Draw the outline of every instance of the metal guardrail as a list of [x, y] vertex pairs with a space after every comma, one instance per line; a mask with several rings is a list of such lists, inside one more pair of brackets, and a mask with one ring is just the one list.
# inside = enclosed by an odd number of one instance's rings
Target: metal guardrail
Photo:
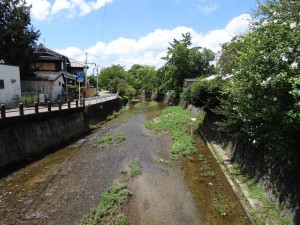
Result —
[[0, 109], [0, 113], [1, 117], [0, 119], [3, 119], [9, 117], [18, 116], [22, 116], [32, 114], [36, 114], [44, 112], [48, 112], [73, 108], [77, 108], [80, 106], [86, 107], [84, 106], [89, 105], [96, 104], [102, 102], [103, 102], [114, 99], [118, 97], [118, 94], [105, 94], [107, 95], [96, 96], [88, 98], [81, 99], [79, 103], [79, 100], [72, 101], [74, 102], [68, 101], [67, 103], [61, 104], [63, 103], [59, 100], [57, 104], [53, 104], [52, 102], [48, 101], [47, 104], [43, 105], [39, 105], [39, 103], [35, 102], [33, 107], [25, 107], [23, 103], [19, 103], [19, 106], [15, 108], [9, 109], [3, 104], [1, 104]]
[[104, 94], [106, 95], [92, 96], [94, 97], [85, 98], [85, 101], [86, 105], [91, 105], [91, 103], [94, 104], [110, 100], [114, 99], [118, 97], [118, 94]]

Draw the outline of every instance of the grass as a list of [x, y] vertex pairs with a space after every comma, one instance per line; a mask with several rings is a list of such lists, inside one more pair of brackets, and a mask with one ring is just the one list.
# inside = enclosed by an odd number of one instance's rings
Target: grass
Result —
[[197, 130], [203, 123], [206, 115], [206, 112], [205, 111], [201, 111], [201, 112], [196, 121], [196, 126]]
[[154, 124], [148, 123], [145, 124], [146, 128], [151, 129], [157, 132], [165, 131], [169, 132], [171, 136], [175, 143], [172, 147], [172, 159], [176, 159], [182, 156], [188, 156], [194, 154], [196, 151], [196, 146], [193, 137], [188, 134], [189, 130], [189, 124], [191, 121], [191, 114], [187, 111], [178, 106], [173, 106], [165, 109], [160, 116], [158, 122]]
[[102, 123], [97, 123], [99, 124], [89, 124], [88, 126], [90, 130], [93, 130], [97, 129], [101, 127]]
[[118, 111], [120, 112], [113, 111], [113, 113], [111, 115], [107, 116], [106, 121], [109, 121], [119, 116], [122, 110]]
[[123, 134], [119, 134], [114, 137], [110, 134], [107, 134], [102, 137], [103, 138], [99, 138], [98, 137], [97, 142], [103, 144], [106, 144], [101, 147], [105, 147], [105, 146], [113, 143], [118, 144], [126, 140], [126, 138]]
[[135, 104], [134, 107], [134, 108], [139, 109], [142, 107], [142, 102], [139, 102]]
[[141, 134], [146, 137], [149, 136], [149, 133], [145, 131]]
[[102, 137], [103, 138], [99, 138], [98, 137], [97, 142], [101, 143], [108, 144], [112, 143], [113, 138], [111, 134], [108, 134]]
[[225, 216], [230, 216], [230, 214], [232, 211], [232, 209], [228, 203], [229, 201], [227, 197], [223, 194], [221, 190], [216, 190], [218, 191], [213, 191], [212, 205], [213, 207], [220, 215]]
[[118, 144], [126, 140], [125, 136], [123, 134], [119, 134], [114, 138], [114, 142], [117, 144]]
[[141, 173], [140, 169], [141, 165], [141, 162], [138, 160], [131, 160], [129, 163], [130, 172], [130, 176], [132, 177], [136, 177], [137, 176]]
[[266, 220], [269, 224], [280, 225], [290, 225], [291, 223], [281, 214], [280, 210], [276, 205], [274, 202], [270, 201], [265, 193], [261, 189], [255, 181], [249, 178], [249, 177], [238, 164], [234, 164], [233, 169], [232, 175], [243, 181], [247, 188], [249, 193], [249, 197], [256, 200], [260, 201], [261, 204], [259, 208], [255, 209], [254, 210], [251, 214], [252, 217], [258, 225], [261, 225], [266, 224]]
[[154, 108], [158, 106], [158, 103], [155, 101], [150, 101], [148, 106], [152, 108]]
[[101, 196], [101, 200], [99, 204], [91, 209], [90, 213], [81, 220], [80, 225], [87, 225], [108, 224], [115, 224], [124, 225], [128, 224], [128, 220], [124, 215], [118, 216], [120, 214], [121, 208], [129, 199], [132, 194], [126, 185], [118, 184], [120, 185], [114, 185], [109, 188], [103, 192]]

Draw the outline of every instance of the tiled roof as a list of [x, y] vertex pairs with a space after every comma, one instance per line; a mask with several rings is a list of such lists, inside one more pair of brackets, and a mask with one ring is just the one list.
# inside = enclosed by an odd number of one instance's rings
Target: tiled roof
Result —
[[36, 77], [29, 79], [31, 80], [48, 81], [54, 81], [60, 77], [61, 76], [63, 76], [69, 79], [76, 80], [76, 75], [69, 73], [65, 71], [57, 71], [59, 72], [53, 71], [39, 71], [35, 72]]

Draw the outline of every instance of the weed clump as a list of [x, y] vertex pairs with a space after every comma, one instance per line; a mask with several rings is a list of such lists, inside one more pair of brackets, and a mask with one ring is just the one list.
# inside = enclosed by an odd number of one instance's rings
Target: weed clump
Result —
[[156, 101], [152, 101], [148, 103], [150, 104], [148, 105], [150, 108], [154, 108], [158, 106], [158, 103]]
[[140, 173], [141, 162], [138, 160], [133, 160], [129, 162], [130, 174], [131, 177], [135, 177], [139, 175], [141, 172]]
[[172, 148], [172, 158], [175, 159], [179, 158], [181, 156], [188, 156], [194, 154], [196, 151], [196, 146], [193, 137], [188, 134], [189, 128], [189, 124], [191, 121], [191, 114], [187, 111], [178, 106], [172, 106], [162, 111], [162, 113], [159, 118], [157, 123], [152, 124], [147, 122], [145, 125], [148, 129], [151, 129], [157, 132], [165, 131], [169, 132], [173, 140], [175, 140], [175, 143]]
[[114, 142], [117, 144], [118, 144], [124, 141], [125, 140], [126, 140], [125, 136], [123, 134], [119, 134], [114, 138]]
[[97, 142], [106, 144], [110, 144], [111, 143], [113, 138], [111, 134], [108, 134], [102, 137], [103, 138], [99, 138], [98, 137]]
[[87, 215], [81, 220], [80, 225], [87, 225], [108, 224], [117, 224], [124, 225], [128, 224], [127, 218], [123, 215], [117, 217], [121, 210], [121, 206], [125, 204], [129, 199], [132, 194], [126, 185], [114, 185], [109, 188], [103, 192], [101, 196], [101, 200], [99, 204], [91, 209], [91, 212]]

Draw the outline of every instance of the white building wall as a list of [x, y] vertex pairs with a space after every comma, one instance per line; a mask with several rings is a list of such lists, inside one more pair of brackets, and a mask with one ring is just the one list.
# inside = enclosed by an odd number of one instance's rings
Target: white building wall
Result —
[[62, 84], [64, 84], [64, 80], [62, 76], [61, 75], [58, 79], [57, 78], [53, 84], [53, 99], [54, 97], [53, 101], [54, 100], [58, 98], [62, 99], [61, 98], [63, 88]]
[[21, 93], [20, 74], [19, 67], [15, 66], [0, 64], [0, 80], [4, 80], [4, 89], [0, 89], [0, 103], [3, 104], [9, 104], [15, 101], [13, 100], [20, 97], [21, 97]]

